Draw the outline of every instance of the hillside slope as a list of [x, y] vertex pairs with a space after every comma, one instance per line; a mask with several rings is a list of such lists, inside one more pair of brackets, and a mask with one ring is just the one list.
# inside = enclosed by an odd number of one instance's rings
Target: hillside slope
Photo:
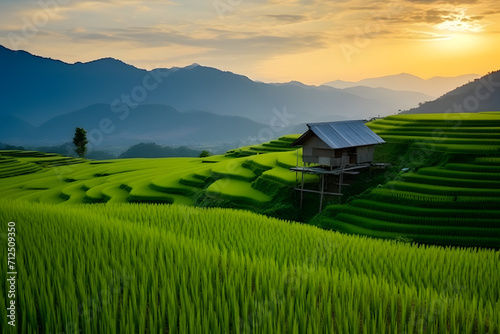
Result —
[[[478, 113], [474, 114], [437, 114], [392, 116], [372, 122], [368, 125], [388, 143], [377, 148], [377, 162], [392, 162], [395, 166], [385, 172], [360, 174], [351, 186], [342, 188], [349, 205], [330, 205], [312, 223], [321, 227], [345, 232], [393, 239], [403, 236], [418, 242], [434, 244], [488, 247], [499, 247], [500, 241], [500, 113]], [[87, 161], [36, 152], [0, 151], [0, 197], [38, 202], [67, 204], [76, 203], [173, 203], [193, 206], [239, 208], [282, 218], [307, 222], [318, 210], [318, 195], [305, 196], [303, 210], [299, 210], [299, 199], [294, 189], [299, 182], [298, 175], [288, 169], [301, 161], [301, 150], [289, 146], [298, 134], [269, 142], [228, 151], [226, 155], [201, 158], [128, 159], [102, 161]], [[318, 187], [317, 178], [307, 175], [308, 188]], [[410, 173], [399, 173], [404, 168], [410, 168]], [[379, 185], [370, 191], [367, 187]]]
[[457, 88], [449, 92], [437, 99], [423, 104], [418, 107], [403, 112], [403, 114], [445, 113], [483, 112], [486, 111], [500, 111], [500, 71], [495, 71], [481, 78]]
[[[72, 203], [171, 203], [190, 205], [241, 208], [282, 217], [297, 218], [298, 208], [290, 201], [296, 181], [295, 173], [290, 172], [289, 168], [295, 165], [300, 152], [290, 147], [290, 143], [300, 135], [292, 135], [259, 145], [249, 146], [230, 151], [224, 156], [216, 156], [205, 158], [122, 159], [103, 161], [88, 161], [37, 152], [9, 151], [0, 151], [0, 196], [38, 202], [67, 204]], [[306, 181], [311, 182], [315, 181], [315, 177], [308, 177]], [[22, 165], [26, 169], [18, 169]]]
[[[400, 236], [419, 242], [434, 244], [470, 246], [482, 246], [500, 248], [500, 113], [482, 113], [478, 114], [454, 114], [408, 115], [392, 116], [372, 122], [369, 126], [383, 138], [389, 145], [406, 147], [404, 154], [396, 159], [397, 164], [393, 174], [387, 173], [385, 184], [380, 185], [364, 196], [356, 198], [347, 205], [331, 205], [313, 221], [313, 224], [347, 233], [369, 235], [374, 237], [393, 238]], [[405, 173], [398, 172], [404, 168], [410, 168], [411, 172]]]

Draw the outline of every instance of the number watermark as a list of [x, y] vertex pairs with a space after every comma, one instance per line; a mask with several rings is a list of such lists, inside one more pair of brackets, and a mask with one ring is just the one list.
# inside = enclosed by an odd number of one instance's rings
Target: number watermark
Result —
[[16, 268], [16, 233], [15, 222], [9, 222], [7, 232], [8, 257], [7, 270], [7, 296], [8, 298], [7, 311], [8, 325], [15, 327], [16, 325], [16, 277], [17, 273]]

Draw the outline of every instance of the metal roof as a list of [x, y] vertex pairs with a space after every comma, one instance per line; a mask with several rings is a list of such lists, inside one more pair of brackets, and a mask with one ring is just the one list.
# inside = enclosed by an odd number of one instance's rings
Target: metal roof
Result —
[[292, 144], [291, 146], [300, 145], [304, 142], [313, 134], [317, 136], [331, 148], [334, 149], [372, 145], [385, 143], [386, 142], [365, 125], [363, 121], [359, 120], [353, 121], [340, 121], [336, 122], [314, 123], [307, 124], [309, 130], [305, 133]]

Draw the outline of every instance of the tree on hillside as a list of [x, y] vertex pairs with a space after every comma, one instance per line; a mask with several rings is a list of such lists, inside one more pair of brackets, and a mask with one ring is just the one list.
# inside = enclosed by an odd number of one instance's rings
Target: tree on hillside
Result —
[[206, 150], [203, 150], [199, 155], [200, 159], [201, 158], [209, 157], [210, 156], [210, 152]]
[[75, 150], [79, 157], [84, 158], [87, 151], [87, 149], [86, 145], [88, 144], [87, 135], [86, 137], [87, 132], [82, 128], [77, 127], [75, 131], [75, 135], [73, 139], [73, 142], [76, 147], [76, 149]]

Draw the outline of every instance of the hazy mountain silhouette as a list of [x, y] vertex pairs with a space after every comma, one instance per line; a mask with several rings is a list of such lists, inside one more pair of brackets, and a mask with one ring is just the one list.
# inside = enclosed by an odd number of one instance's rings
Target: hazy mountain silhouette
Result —
[[[102, 119], [109, 119], [116, 128], [103, 136], [102, 146], [124, 146], [149, 141], [164, 145], [180, 145], [236, 142], [257, 137], [265, 129], [282, 126], [284, 120], [289, 130], [297, 125], [310, 122], [368, 118], [378, 115], [394, 114], [400, 109], [407, 109], [432, 98], [427, 95], [413, 91], [418, 88], [436, 91], [439, 87], [465, 81], [474, 75], [455, 78], [436, 78], [425, 80], [405, 74], [380, 78], [362, 80], [363, 85], [390, 86], [383, 88], [355, 87], [339, 89], [327, 86], [309, 86], [296, 81], [287, 83], [271, 84], [253, 81], [244, 76], [194, 64], [183, 68], [143, 70], [111, 58], [105, 58], [89, 62], [70, 64], [57, 60], [36, 56], [24, 51], [13, 51], [0, 46], [0, 88], [3, 96], [0, 112], [0, 139], [10, 144], [41, 145], [57, 145], [71, 140], [75, 126], [83, 127], [90, 131], [98, 128]], [[128, 114], [124, 121], [119, 117]]]
[[117, 108], [124, 105], [147, 104], [163, 104], [168, 105], [182, 112], [190, 110], [202, 110], [222, 115], [243, 116], [262, 123], [269, 124], [275, 116], [273, 109], [287, 109], [288, 113], [294, 116], [288, 120], [295, 123], [342, 119], [347, 118], [353, 119], [365, 118], [380, 114], [391, 114], [397, 111], [392, 104], [386, 104], [379, 99], [369, 99], [327, 86], [309, 86], [294, 82], [286, 84], [269, 84], [253, 81], [244, 76], [194, 64], [184, 68], [158, 69], [151, 71], [142, 70], [112, 58], [106, 58], [84, 63], [67, 64], [61, 61], [32, 55], [24, 51], [13, 51], [0, 46], [0, 87], [4, 97], [0, 114], [10, 114], [33, 124], [38, 125], [56, 116], [75, 111], [96, 103], [112, 104]]
[[438, 113], [463, 112], [500, 111], [500, 70], [489, 74], [481, 78], [457, 88], [452, 91], [433, 101], [425, 103], [418, 107], [402, 112], [405, 113]]
[[137, 85], [147, 72], [113, 59], [108, 58], [86, 63], [76, 63], [72, 65], [56, 60], [35, 56], [23, 51], [12, 51], [0, 46], [0, 86], [3, 96], [3, 104], [0, 113], [6, 113], [16, 116], [36, 125], [58, 115], [86, 107], [94, 103], [110, 103], [117, 96]]
[[112, 112], [110, 105], [102, 104], [96, 104], [71, 113], [58, 116], [44, 123], [40, 126], [10, 140], [11, 143], [22, 144], [54, 145], [72, 140], [76, 126], [86, 128], [88, 138], [100, 147], [121, 147], [133, 145], [142, 142], [153, 142], [172, 145], [208, 144], [238, 141], [258, 137], [261, 130], [267, 126], [242, 117], [234, 116], [223, 116], [201, 111], [191, 111], [182, 113], [167, 105], [141, 105], [130, 111], [127, 117], [119, 118], [125, 114], [116, 114]]
[[14, 116], [8, 115], [0, 115], [0, 136], [3, 138], [7, 138], [20, 137], [34, 130], [35, 128], [34, 126]]
[[382, 88], [374, 88], [362, 86], [358, 86], [356, 87], [346, 88], [342, 90], [351, 94], [366, 98], [375, 100], [385, 104], [392, 110], [403, 110], [417, 107], [420, 103], [434, 99], [432, 96], [417, 92], [403, 91], [399, 91]]
[[376, 78], [369, 78], [354, 82], [338, 80], [325, 83], [325, 85], [341, 89], [360, 86], [363, 86], [375, 88], [384, 88], [394, 90], [418, 92], [429, 95], [434, 98], [438, 97], [455, 88], [475, 79], [481, 76], [477, 74], [468, 74], [455, 77], [434, 77], [426, 80], [410, 74], [402, 73], [401, 74], [385, 76]]

